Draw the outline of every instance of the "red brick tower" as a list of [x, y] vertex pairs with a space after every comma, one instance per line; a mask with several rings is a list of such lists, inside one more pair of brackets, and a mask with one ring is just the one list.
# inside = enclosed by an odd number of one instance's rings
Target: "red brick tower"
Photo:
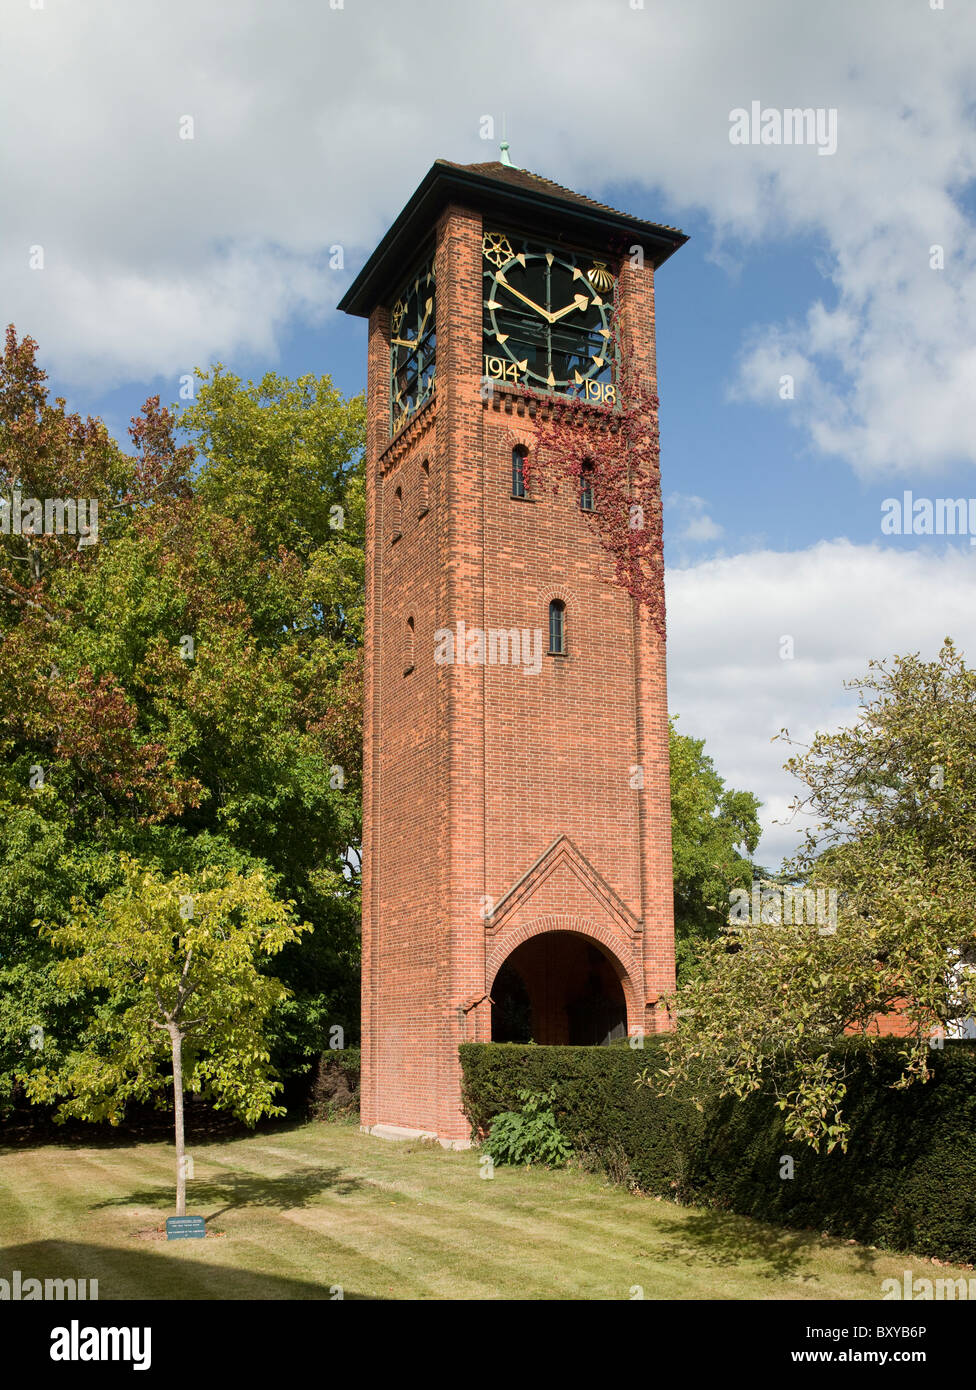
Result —
[[617, 299], [620, 347], [648, 386], [656, 384], [653, 273], [687, 238], [673, 229], [637, 220], [511, 165], [503, 148], [503, 162], [463, 166], [437, 160], [341, 302], [342, 310], [368, 317], [367, 588], [363, 867], [363, 1125], [381, 1133], [421, 1131], [458, 1143], [469, 1135], [460, 1106], [459, 1042], [491, 1040], [593, 1043], [666, 1026], [656, 1001], [674, 982], [666, 675], [664, 647], [627, 593], [609, 579], [613, 569], [586, 515], [587, 496], [524, 494], [518, 456], [533, 447], [535, 426], [521, 386], [610, 400], [614, 377], [607, 346], [610, 305]]

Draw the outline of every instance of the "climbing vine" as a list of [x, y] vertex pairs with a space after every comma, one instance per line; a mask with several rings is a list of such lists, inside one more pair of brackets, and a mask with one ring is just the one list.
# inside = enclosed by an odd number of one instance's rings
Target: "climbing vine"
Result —
[[615, 310], [608, 349], [615, 364], [615, 401], [598, 405], [579, 397], [556, 397], [525, 387], [521, 393], [535, 401], [536, 447], [524, 458], [525, 487], [546, 488], [555, 495], [561, 484], [569, 484], [578, 496], [585, 483], [592, 492], [592, 508], [583, 512], [613, 564], [615, 580], [633, 597], [663, 641], [665, 633], [658, 415], [658, 396], [644, 384], [626, 352], [621, 350], [618, 318]]

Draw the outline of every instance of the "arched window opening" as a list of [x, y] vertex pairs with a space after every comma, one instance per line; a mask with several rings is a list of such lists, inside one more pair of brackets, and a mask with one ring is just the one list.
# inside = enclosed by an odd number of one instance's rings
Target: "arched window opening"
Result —
[[394, 494], [392, 514], [392, 530], [391, 541], [395, 541], [399, 539], [402, 534], [402, 515], [403, 503], [402, 488], [398, 486]]
[[526, 451], [523, 446], [516, 446], [512, 452], [512, 498], [525, 499], [526, 493], [524, 470]]
[[560, 600], [553, 600], [549, 606], [549, 655], [565, 654], [565, 604]]
[[415, 670], [415, 626], [414, 619], [411, 615], [406, 621], [405, 630], [405, 655], [404, 676], [408, 675]]
[[424, 460], [421, 464], [420, 473], [420, 498], [419, 503], [418, 518], [425, 516], [429, 510], [429, 488], [430, 468], [428, 460]]

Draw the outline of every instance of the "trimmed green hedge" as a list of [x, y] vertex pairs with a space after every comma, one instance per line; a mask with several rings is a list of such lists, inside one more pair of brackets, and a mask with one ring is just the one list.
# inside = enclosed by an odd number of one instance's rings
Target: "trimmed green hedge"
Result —
[[[516, 1093], [520, 1087], [544, 1090], [555, 1084], [559, 1125], [581, 1159], [640, 1190], [726, 1209], [794, 1228], [813, 1229], [883, 1247], [965, 1262], [976, 1262], [976, 1043], [954, 1042], [932, 1054], [933, 1081], [898, 1091], [890, 1088], [899, 1071], [897, 1039], [854, 1040], [844, 1044], [853, 1064], [844, 1111], [852, 1131], [847, 1154], [817, 1155], [802, 1144], [786, 1140], [782, 1116], [767, 1096], [712, 1103], [700, 1114], [687, 1099], [655, 1096], [650, 1089], [635, 1084], [640, 1070], [663, 1065], [661, 1042], [647, 1038], [644, 1049], [472, 1044], [461, 1045], [465, 1108], [475, 1136], [485, 1133], [499, 1111], [519, 1108]], [[794, 1159], [794, 1178], [779, 1177], [784, 1155]]]

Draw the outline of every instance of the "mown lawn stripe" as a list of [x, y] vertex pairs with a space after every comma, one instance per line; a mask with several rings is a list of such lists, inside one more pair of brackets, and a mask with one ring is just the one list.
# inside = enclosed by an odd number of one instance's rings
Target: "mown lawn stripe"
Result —
[[[207, 1216], [220, 1238], [181, 1242], [136, 1239], [136, 1231], [172, 1214], [175, 1180], [172, 1144], [142, 1141], [108, 1147], [51, 1145], [0, 1152], [0, 1248], [27, 1253], [44, 1268], [22, 1271], [34, 1277], [98, 1277], [102, 1298], [327, 1299], [334, 1284], [347, 1296], [395, 1299], [627, 1299], [638, 1285], [648, 1299], [878, 1299], [883, 1277], [900, 1276], [906, 1257], [872, 1252], [724, 1214], [634, 1196], [590, 1173], [499, 1168], [488, 1182], [480, 1178], [477, 1153], [452, 1153], [415, 1144], [390, 1144], [341, 1125], [313, 1124], [190, 1146], [196, 1169], [188, 1187], [188, 1210]], [[957, 1274], [945, 1265], [939, 1276]]]

